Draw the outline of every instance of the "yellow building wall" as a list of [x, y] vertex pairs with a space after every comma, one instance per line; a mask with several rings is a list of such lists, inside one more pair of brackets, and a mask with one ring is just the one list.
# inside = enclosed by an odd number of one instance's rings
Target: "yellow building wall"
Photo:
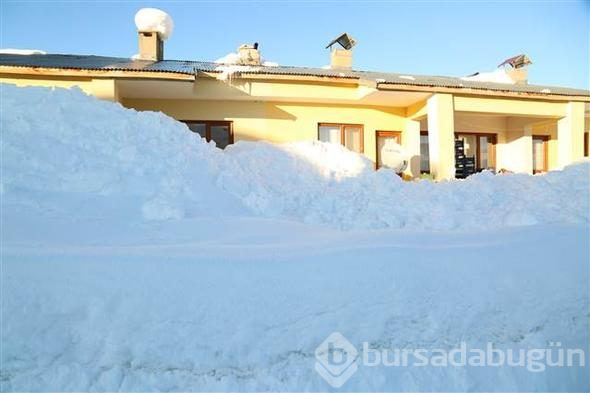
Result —
[[271, 102], [228, 101], [176, 100], [123, 99], [122, 105], [139, 110], [149, 110], [160, 111], [179, 120], [224, 120], [233, 122], [234, 136], [235, 141], [246, 140], [265, 140], [273, 142], [286, 142], [318, 139], [318, 123], [333, 123], [362, 124], [364, 128], [364, 154], [374, 162], [376, 158], [376, 130], [387, 130], [403, 132], [405, 121], [405, 108], [371, 107], [360, 107], [356, 106]]
[[0, 73], [0, 83], [8, 83], [23, 87], [28, 86], [56, 87], [61, 88], [68, 88], [77, 87], [86, 93], [105, 100], [115, 101], [119, 100], [116, 81], [111, 79], [76, 77], [40, 76], [24, 75], [6, 74]]

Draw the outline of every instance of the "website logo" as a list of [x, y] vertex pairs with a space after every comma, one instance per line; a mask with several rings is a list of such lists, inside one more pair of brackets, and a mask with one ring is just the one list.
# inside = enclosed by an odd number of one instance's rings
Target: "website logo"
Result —
[[341, 333], [333, 333], [316, 349], [315, 354], [318, 361], [315, 364], [315, 369], [332, 387], [337, 388], [341, 387], [358, 369], [358, 364], [356, 360], [358, 356], [358, 351]]

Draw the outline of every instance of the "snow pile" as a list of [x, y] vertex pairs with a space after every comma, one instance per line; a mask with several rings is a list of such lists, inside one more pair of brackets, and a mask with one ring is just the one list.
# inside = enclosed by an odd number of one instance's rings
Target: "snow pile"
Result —
[[[224, 56], [214, 61], [215, 63], [221, 65], [216, 68], [222, 70], [226, 67], [233, 66], [240, 66], [242, 61], [239, 53], [234, 52], [230, 52]], [[277, 67], [280, 65], [275, 62], [265, 60], [264, 58], [261, 58], [261, 65], [264, 67]]]
[[[192, 132], [184, 125], [160, 113], [150, 112], [138, 113], [115, 104], [88, 96], [76, 89], [18, 88], [11, 85], [2, 85], [2, 105], [0, 110], [2, 126], [2, 190], [6, 203], [27, 204], [42, 211], [60, 211], [64, 214], [91, 214], [99, 204], [103, 214], [137, 216], [141, 210], [146, 218], [169, 219], [221, 211], [212, 211], [208, 205], [220, 203], [219, 209], [232, 209], [230, 205], [241, 206], [238, 201], [229, 202], [227, 195], [217, 189], [207, 161], [219, 159], [221, 152]], [[124, 212], [115, 210], [112, 206], [120, 206]]]
[[220, 72], [220, 75], [218, 77], [219, 80], [231, 82], [232, 78], [236, 75], [238, 75], [243, 72], [253, 71], [256, 68], [249, 66], [245, 65], [233, 64], [227, 65], [223, 64], [216, 67], [215, 70]]
[[235, 64], [239, 64], [240, 60], [240, 58], [239, 54], [234, 52], [231, 52], [216, 60], [215, 59], [215, 63], [220, 64], [230, 65]]
[[157, 32], [162, 40], [167, 40], [172, 34], [174, 26], [172, 18], [165, 12], [159, 9], [153, 8], [142, 8], [135, 14], [135, 23], [138, 31], [143, 32]]
[[371, 161], [340, 146], [315, 142], [303, 142], [280, 145], [261, 142], [240, 142], [221, 151], [189, 131], [186, 126], [160, 113], [146, 112], [141, 113], [90, 97], [77, 90], [22, 88], [4, 85], [2, 90], [3, 168], [2, 191], [6, 203], [35, 208], [41, 211], [74, 216], [93, 214], [99, 216], [122, 215], [162, 220], [212, 215], [249, 214], [270, 217], [282, 217], [310, 223], [328, 224], [338, 228], [392, 228], [442, 230], [465, 230], [552, 223], [586, 223], [590, 221], [590, 161], [542, 176], [477, 174], [466, 180], [437, 183], [426, 181], [404, 182], [390, 169], [375, 170]]
[[0, 49], [0, 54], [9, 54], [26, 55], [30, 55], [43, 54], [41, 55], [47, 54], [46, 52], [41, 50], [35, 49], [19, 49], [7, 48], [4, 48]]
[[507, 84], [515, 84], [515, 82], [503, 68], [499, 68], [495, 70], [490, 72], [485, 72], [477, 73], [474, 75], [460, 78], [463, 80], [468, 81], [491, 82]]
[[512, 175], [496, 176], [488, 172], [480, 173], [465, 180], [436, 183], [429, 181], [404, 182], [390, 170], [373, 171], [373, 162], [340, 146], [313, 142], [278, 145], [250, 142], [242, 142], [226, 149], [219, 184], [240, 199], [257, 214], [267, 216], [284, 216], [312, 223], [325, 223], [342, 228], [395, 228], [444, 230], [457, 229], [480, 229], [545, 223], [590, 222], [590, 165], [589, 161], [544, 176]]

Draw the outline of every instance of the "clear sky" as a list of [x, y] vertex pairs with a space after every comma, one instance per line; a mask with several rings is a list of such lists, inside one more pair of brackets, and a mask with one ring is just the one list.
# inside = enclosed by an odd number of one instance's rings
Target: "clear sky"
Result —
[[112, 1], [54, 1], [1, 0], [1, 48], [41, 49], [51, 53], [91, 54], [130, 57], [137, 52], [137, 37], [133, 19], [136, 11], [143, 7], [156, 7], [166, 11], [174, 18], [175, 31], [165, 45], [165, 59], [214, 60], [236, 49], [239, 44], [259, 42], [264, 59], [281, 64], [320, 67], [329, 63], [329, 55], [326, 44], [342, 32], [348, 32], [359, 41], [354, 53], [354, 69], [436, 75], [463, 76], [479, 71], [491, 71], [505, 58], [525, 52], [533, 61], [529, 74], [529, 83], [590, 88], [590, 0], [534, 1], [308, 1]]

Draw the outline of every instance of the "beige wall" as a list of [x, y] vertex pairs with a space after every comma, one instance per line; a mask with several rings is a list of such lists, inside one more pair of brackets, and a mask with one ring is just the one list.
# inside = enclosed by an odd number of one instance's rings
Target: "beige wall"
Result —
[[401, 108], [373, 107], [356, 107], [341, 105], [302, 104], [292, 103], [231, 101], [167, 100], [122, 99], [125, 106], [141, 110], [152, 110], [161, 111], [177, 119], [184, 120], [222, 120], [233, 121], [235, 141], [246, 140], [266, 140], [274, 142], [285, 142], [303, 140], [318, 140], [318, 123], [347, 123], [364, 125], [364, 152], [371, 160], [375, 161], [376, 150], [375, 139], [375, 130], [403, 131], [405, 123], [405, 110]]
[[[209, 77], [180, 82], [174, 81], [120, 80], [101, 78], [65, 76], [42, 76], [0, 73], [0, 82], [16, 84], [20, 86], [51, 86], [69, 88], [77, 86], [87, 93], [106, 100], [120, 101], [123, 105], [140, 110], [161, 111], [179, 120], [233, 120], [235, 140], [266, 140], [274, 142], [284, 142], [302, 140], [317, 140], [317, 123], [337, 123], [360, 124], [364, 125], [364, 152], [372, 161], [376, 159], [375, 130], [402, 131], [402, 143], [410, 155], [410, 167], [406, 173], [417, 176], [419, 172], [419, 131], [429, 129], [431, 168], [439, 179], [451, 178], [454, 172], [454, 132], [492, 133], [497, 135], [496, 159], [498, 168], [530, 173], [532, 148], [531, 135], [549, 135], [549, 169], [555, 169], [580, 157], [583, 143], [583, 129], [590, 130], [590, 119], [584, 117], [583, 103], [573, 103], [493, 97], [456, 96], [449, 94], [431, 94], [428, 99], [413, 100], [410, 92], [378, 92], [379, 101], [367, 101], [368, 97], [376, 94], [374, 88], [358, 86], [353, 83], [337, 84], [332, 81], [267, 81], [236, 78], [225, 82]], [[158, 93], [161, 98], [127, 98], [134, 93], [138, 97], [152, 97]]]

